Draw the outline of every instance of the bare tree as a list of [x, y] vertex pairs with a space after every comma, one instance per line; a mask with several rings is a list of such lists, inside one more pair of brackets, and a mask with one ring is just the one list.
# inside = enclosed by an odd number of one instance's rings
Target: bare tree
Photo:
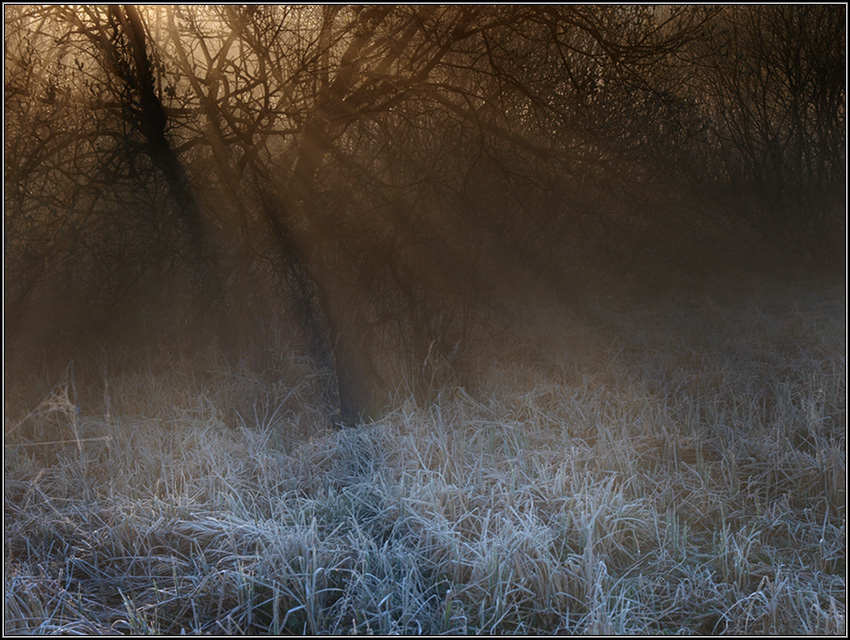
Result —
[[[703, 196], [734, 187], [751, 195], [745, 210], [754, 225], [810, 234], [840, 224], [838, 186], [843, 183], [843, 79], [835, 77], [841, 58], [829, 44], [843, 29], [833, 8], [726, 8], [627, 6], [273, 6], [112, 6], [7, 8], [7, 210], [8, 265], [24, 275], [6, 297], [22, 310], [40, 283], [71, 263], [68, 283], [78, 283], [85, 263], [92, 296], [116, 300], [145, 282], [144, 270], [180, 264], [192, 277], [197, 315], [228, 309], [217, 330], [232, 340], [250, 331], [251, 316], [286, 305], [317, 368], [327, 372], [340, 423], [355, 424], [378, 414], [398, 366], [412, 372], [412, 388], [423, 403], [463, 368], [464, 349], [480, 319], [498, 323], [534, 291], [553, 293], [565, 306], [578, 307], [595, 271], [630, 272], [685, 236], [720, 227], [722, 206], [702, 203]], [[98, 271], [108, 273], [115, 288], [99, 287]]]

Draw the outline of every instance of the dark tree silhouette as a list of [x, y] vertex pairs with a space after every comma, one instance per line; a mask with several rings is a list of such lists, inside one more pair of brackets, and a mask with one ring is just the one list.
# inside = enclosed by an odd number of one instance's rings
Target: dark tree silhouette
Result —
[[[419, 401], [428, 404], [443, 386], [475, 368], [470, 343], [484, 328], [505, 325], [521, 307], [542, 296], [578, 311], [600, 283], [656, 278], [665, 270], [693, 271], [724, 248], [758, 241], [787, 253], [839, 263], [844, 227], [844, 15], [842, 7], [780, 7], [432, 5], [6, 7], [6, 337], [40, 325], [37, 343], [69, 341], [54, 309], [74, 307], [66, 316], [95, 335], [109, 324], [130, 329], [129, 316], [149, 322], [151, 302], [191, 311], [183, 334], [204, 342], [200, 324], [213, 325], [232, 355], [248, 354], [264, 368], [277, 356], [255, 340], [258, 325], [282, 312], [325, 380], [340, 424], [357, 424], [379, 414], [389, 391], [404, 378]], [[176, 311], [157, 324], [178, 324]]]

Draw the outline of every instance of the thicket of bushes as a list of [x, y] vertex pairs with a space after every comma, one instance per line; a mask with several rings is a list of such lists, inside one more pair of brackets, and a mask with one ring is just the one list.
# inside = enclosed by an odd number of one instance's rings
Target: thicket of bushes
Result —
[[263, 369], [269, 365], [263, 333], [272, 322], [292, 327], [293, 347], [309, 354], [318, 370], [328, 371], [343, 423], [376, 414], [400, 370], [414, 376], [416, 395], [427, 402], [451, 376], [462, 375], [468, 335], [539, 296], [578, 310], [608, 282], [693, 283], [722, 265], [843, 265], [845, 228], [845, 8], [837, 5], [720, 7], [250, 6], [132, 8], [112, 7], [5, 6], [5, 316], [7, 365], [65, 364], [99, 345], [172, 342], [189, 351], [216, 342], [233, 360], [249, 356]]

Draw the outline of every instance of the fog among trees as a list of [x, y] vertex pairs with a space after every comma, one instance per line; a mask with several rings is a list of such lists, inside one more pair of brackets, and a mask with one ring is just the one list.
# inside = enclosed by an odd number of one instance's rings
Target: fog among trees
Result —
[[380, 413], [387, 394], [403, 381], [423, 404], [451, 380], [463, 381], [483, 358], [471, 341], [516, 321], [516, 313], [543, 300], [573, 314], [590, 313], [596, 295], [619, 287], [692, 286], [726, 269], [844, 269], [846, 227], [846, 9], [845, 5], [731, 6], [433, 5], [5, 6], [5, 216], [4, 293], [7, 372], [25, 372], [120, 345], [165, 346], [192, 354], [207, 348], [272, 372], [279, 356], [266, 338], [281, 329], [328, 382], [327, 399], [342, 424], [355, 424]]

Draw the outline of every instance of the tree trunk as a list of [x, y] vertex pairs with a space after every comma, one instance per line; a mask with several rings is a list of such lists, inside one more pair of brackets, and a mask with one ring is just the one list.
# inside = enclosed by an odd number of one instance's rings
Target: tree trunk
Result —
[[[366, 321], [358, 292], [350, 290], [339, 268], [335, 268], [321, 251], [334, 241], [331, 213], [321, 210], [316, 193], [315, 176], [329, 147], [327, 132], [320, 116], [306, 125], [295, 167], [284, 197], [288, 212], [296, 216], [290, 227], [293, 231], [293, 238], [305, 256], [311, 281], [315, 285], [320, 311], [328, 326], [339, 401], [339, 424], [346, 426], [354, 426], [377, 416], [383, 383], [374, 362], [370, 327]], [[303, 230], [299, 237], [294, 237], [295, 230]]]
[[133, 88], [139, 100], [138, 116], [139, 120], [137, 127], [144, 136], [146, 151], [153, 165], [162, 175], [175, 204], [178, 223], [190, 246], [195, 294], [194, 324], [201, 323], [210, 312], [214, 314], [220, 345], [225, 346], [232, 338], [233, 331], [227, 311], [220, 268], [205, 227], [205, 223], [186, 170], [167, 137], [168, 118], [156, 90], [147, 49], [144, 26], [136, 8], [129, 4], [122, 7], [112, 5], [109, 10], [121, 26], [131, 46], [133, 59], [132, 80], [124, 79], [135, 84]]

